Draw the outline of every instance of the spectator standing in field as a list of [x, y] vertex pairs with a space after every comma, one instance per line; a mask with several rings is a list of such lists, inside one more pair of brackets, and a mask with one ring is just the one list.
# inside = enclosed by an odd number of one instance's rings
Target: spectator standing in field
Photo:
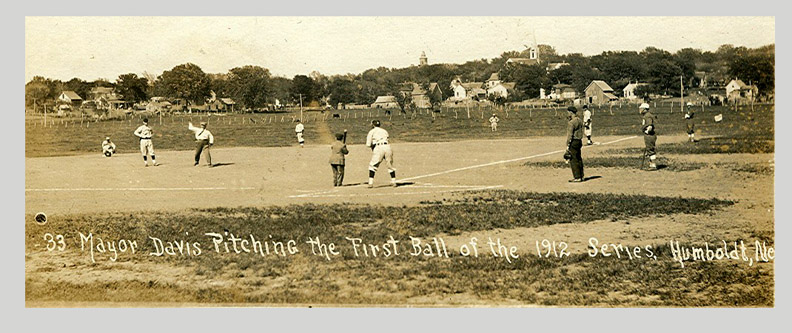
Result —
[[584, 174], [582, 157], [581, 153], [584, 124], [577, 115], [577, 108], [571, 105], [568, 109], [568, 122], [566, 139], [567, 151], [570, 156], [570, 164], [574, 178], [568, 182], [584, 182]]

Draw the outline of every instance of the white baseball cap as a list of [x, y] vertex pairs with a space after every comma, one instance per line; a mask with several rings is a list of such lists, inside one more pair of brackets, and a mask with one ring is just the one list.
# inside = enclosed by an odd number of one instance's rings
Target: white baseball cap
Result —
[[639, 109], [649, 109], [650, 107], [648, 103], [642, 103], [639, 107]]

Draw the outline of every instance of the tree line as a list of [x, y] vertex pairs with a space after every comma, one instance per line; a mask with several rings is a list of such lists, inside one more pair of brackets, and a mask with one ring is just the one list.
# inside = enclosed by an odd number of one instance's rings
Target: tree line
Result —
[[[478, 59], [459, 64], [436, 64], [398, 68], [381, 67], [369, 69], [361, 73], [327, 76], [315, 71], [307, 75], [297, 75], [292, 78], [273, 76], [268, 69], [252, 65], [233, 68], [226, 73], [206, 73], [197, 65], [191, 63], [181, 64], [156, 76], [146, 73], [141, 76], [133, 73], [120, 75], [114, 82], [104, 79], [90, 81], [74, 78], [65, 82], [37, 76], [25, 84], [26, 105], [31, 107], [35, 103], [52, 103], [62, 91], [73, 91], [85, 99], [90, 98], [90, 91], [95, 87], [113, 87], [120, 98], [128, 102], [140, 102], [156, 96], [183, 100], [193, 104], [203, 104], [213, 90], [218, 97], [230, 97], [245, 109], [261, 109], [274, 104], [276, 100], [281, 104], [296, 103], [327, 105], [348, 104], [371, 104], [381, 95], [399, 96], [404, 82], [415, 82], [426, 89], [430, 83], [437, 82], [444, 98], [454, 96], [449, 83], [458, 77], [464, 82], [484, 82], [493, 73], [498, 73], [502, 82], [515, 82], [515, 91], [508, 97], [509, 102], [539, 97], [540, 88], [549, 91], [556, 84], [568, 84], [581, 93], [592, 80], [604, 80], [618, 93], [630, 82], [649, 83], [641, 90], [647, 93], [680, 96], [680, 76], [686, 89], [699, 87], [704, 72], [710, 85], [723, 85], [734, 77], [758, 86], [760, 94], [771, 94], [774, 89], [774, 62], [775, 48], [773, 44], [753, 49], [724, 44], [714, 51], [686, 48], [673, 53], [653, 47], [648, 47], [641, 51], [607, 51], [597, 55], [587, 56], [577, 53], [559, 55], [551, 45], [538, 45], [539, 63], [532, 65], [506, 63], [509, 58], [528, 57], [528, 50], [522, 52], [508, 51], [493, 59]], [[550, 63], [564, 63], [556, 69], [547, 68]]]

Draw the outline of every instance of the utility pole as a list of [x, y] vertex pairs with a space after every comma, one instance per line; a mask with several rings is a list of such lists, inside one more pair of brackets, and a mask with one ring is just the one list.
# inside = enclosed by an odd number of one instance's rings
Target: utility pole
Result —
[[680, 76], [680, 110], [683, 114], [684, 112], [684, 91], [683, 80], [683, 76]]
[[302, 94], [299, 94], [300, 100], [300, 121], [303, 121], [303, 107], [302, 98]]

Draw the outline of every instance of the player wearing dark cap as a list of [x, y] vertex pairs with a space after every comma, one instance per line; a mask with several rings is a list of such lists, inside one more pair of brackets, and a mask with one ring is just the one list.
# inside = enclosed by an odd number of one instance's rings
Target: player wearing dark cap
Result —
[[569, 120], [567, 128], [567, 135], [566, 139], [567, 151], [570, 157], [570, 164], [574, 178], [568, 182], [583, 182], [584, 179], [583, 164], [581, 153], [584, 124], [581, 119], [577, 117], [577, 108], [571, 105], [568, 109], [568, 116]]

